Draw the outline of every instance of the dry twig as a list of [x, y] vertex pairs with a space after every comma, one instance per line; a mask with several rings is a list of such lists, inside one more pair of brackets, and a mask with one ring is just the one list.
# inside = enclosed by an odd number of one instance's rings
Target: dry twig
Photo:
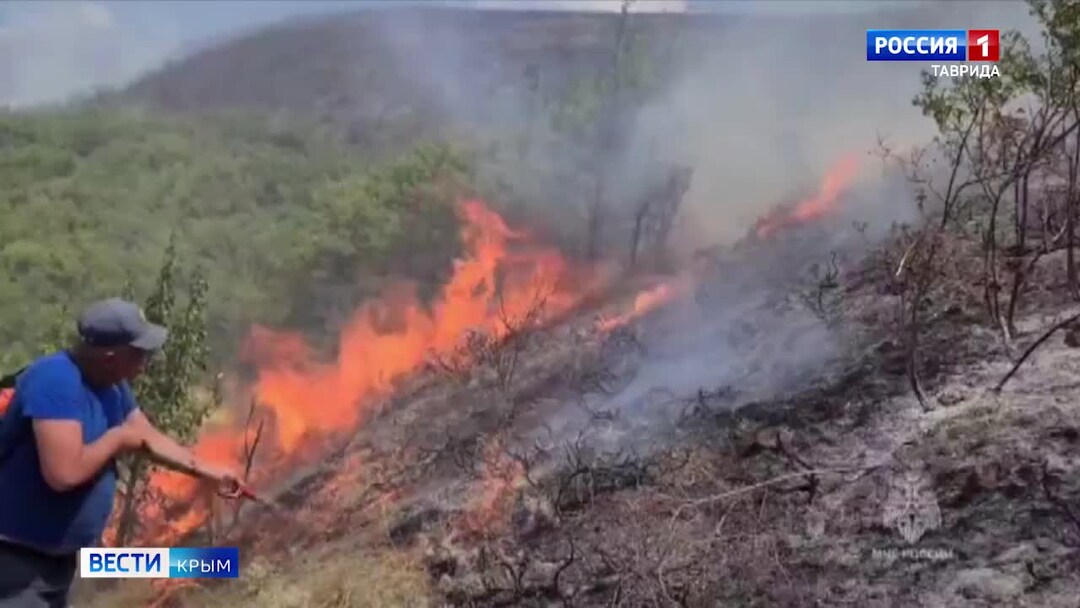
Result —
[[1050, 337], [1056, 332], [1080, 320], [1080, 313], [1077, 313], [1054, 325], [1047, 330], [1034, 342], [1029, 346], [1015, 363], [1009, 371], [998, 383], [991, 391], [999, 393], [1005, 385], [1034, 351]]
[[691, 500], [679, 506], [673, 513], [669, 522], [670, 527], [686, 510], [693, 509], [718, 502], [733, 497], [739, 496], [794, 479], [832, 474], [841, 474], [858, 473], [860, 477], [884, 466], [879, 464], [865, 467], [847, 467], [827, 468], [806, 470], [780, 475], [761, 482], [712, 495]]

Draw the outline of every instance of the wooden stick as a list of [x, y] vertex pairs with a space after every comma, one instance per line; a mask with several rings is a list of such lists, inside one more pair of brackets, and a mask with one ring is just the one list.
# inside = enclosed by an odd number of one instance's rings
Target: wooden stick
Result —
[[204, 480], [218, 482], [222, 481], [206, 471], [198, 467], [194, 461], [190, 462], [182, 462], [166, 455], [155, 448], [150, 441], [143, 441], [143, 449], [150, 458], [159, 464], [178, 472]]

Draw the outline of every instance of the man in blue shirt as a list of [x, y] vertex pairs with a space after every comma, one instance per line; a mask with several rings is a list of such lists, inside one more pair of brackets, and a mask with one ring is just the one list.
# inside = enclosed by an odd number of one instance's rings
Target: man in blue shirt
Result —
[[137, 305], [118, 298], [92, 304], [78, 319], [79, 342], [70, 350], [47, 355], [33, 362], [18, 376], [14, 398], [0, 422], [0, 543], [0, 608], [64, 607], [78, 563], [78, 549], [97, 545], [113, 508], [116, 480], [115, 457], [126, 452], [145, 449], [179, 463], [191, 464], [226, 484], [237, 479], [229, 470], [196, 461], [190, 451], [158, 431], [138, 408], [128, 382], [143, 372], [148, 357], [166, 343], [167, 329], [148, 322]]

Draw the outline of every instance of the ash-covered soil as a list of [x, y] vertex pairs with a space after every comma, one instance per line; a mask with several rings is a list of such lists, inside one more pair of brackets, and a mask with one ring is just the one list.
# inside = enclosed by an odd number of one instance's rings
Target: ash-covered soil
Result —
[[[728, 261], [692, 296], [610, 331], [597, 331], [597, 320], [632, 308], [634, 296], [665, 278], [635, 286], [603, 309], [523, 337], [509, 378], [505, 358], [456, 373], [434, 367], [409, 382], [336, 451], [277, 494], [281, 512], [250, 506], [231, 536], [258, 563], [286, 573], [298, 563], [335, 563], [347, 555], [407, 555], [422, 572], [423, 590], [405, 592], [417, 606], [1075, 606], [1080, 593], [1080, 422], [1080, 355], [1056, 335], [1042, 345], [998, 395], [989, 390], [1012, 366], [997, 334], [975, 322], [978, 313], [949, 306], [928, 325], [923, 342], [925, 408], [910, 394], [902, 350], [886, 322], [891, 300], [870, 280], [849, 282], [837, 320], [801, 297], [805, 267], [739, 270]], [[1012, 345], [1013, 357], [1070, 310], [1053, 291], [1032, 299]], [[163, 605], [220, 606], [226, 597], [199, 591], [173, 594]], [[266, 605], [265, 588], [252, 585], [227, 597], [231, 605]], [[346, 598], [314, 605], [310, 595], [275, 600], [275, 606], [374, 605]], [[1049, 257], [1043, 273], [1060, 271]]]

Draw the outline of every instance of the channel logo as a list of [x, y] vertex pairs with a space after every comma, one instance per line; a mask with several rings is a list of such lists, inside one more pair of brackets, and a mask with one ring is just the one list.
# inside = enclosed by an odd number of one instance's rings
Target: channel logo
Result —
[[973, 29], [971, 30], [867, 30], [866, 51], [868, 61], [963, 61], [996, 62], [1000, 60], [1000, 30]]
[[198, 547], [194, 548], [84, 548], [80, 550], [80, 576], [84, 578], [237, 578], [239, 574], [239, 549], [235, 547]]

